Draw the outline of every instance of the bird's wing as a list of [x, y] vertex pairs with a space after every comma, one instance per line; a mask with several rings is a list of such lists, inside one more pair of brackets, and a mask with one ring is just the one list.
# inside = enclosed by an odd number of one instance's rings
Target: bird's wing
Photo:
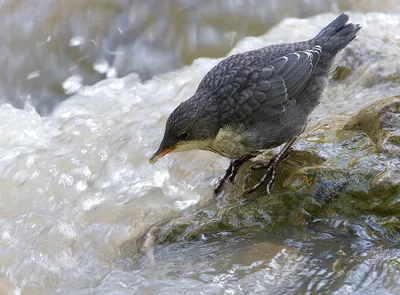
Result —
[[223, 85], [216, 90], [220, 107], [222, 111], [221, 116], [224, 122], [228, 124], [237, 122], [248, 123], [264, 121], [285, 111], [285, 103], [292, 98], [302, 90], [309, 80], [320, 58], [322, 51], [320, 46], [316, 46], [309, 50], [299, 51], [285, 55], [272, 61], [267, 66], [245, 66], [238, 70], [239, 71], [230, 82]]

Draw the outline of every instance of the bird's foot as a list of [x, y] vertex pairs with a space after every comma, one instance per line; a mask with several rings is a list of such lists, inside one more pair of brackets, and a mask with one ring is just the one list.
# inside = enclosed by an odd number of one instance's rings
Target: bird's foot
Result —
[[283, 150], [283, 152], [278, 154], [271, 158], [269, 162], [262, 162], [256, 165], [251, 166], [248, 171], [245, 177], [244, 182], [244, 187], [246, 183], [247, 183], [252, 171], [254, 170], [267, 168], [266, 169], [265, 173], [262, 177], [259, 182], [255, 184], [255, 185], [248, 189], [243, 189], [243, 194], [248, 194], [253, 192], [258, 189], [261, 185], [266, 184], [266, 190], [269, 195], [272, 190], [276, 180], [277, 174], [277, 170], [279, 163], [288, 157], [290, 153], [291, 149], [290, 148]]
[[228, 180], [231, 183], [233, 183], [235, 179], [237, 173], [242, 164], [251, 158], [251, 156], [247, 156], [242, 158], [231, 160], [230, 164], [224, 175], [219, 182], [215, 189], [214, 188], [215, 193], [219, 193], [222, 188], [224, 183]]

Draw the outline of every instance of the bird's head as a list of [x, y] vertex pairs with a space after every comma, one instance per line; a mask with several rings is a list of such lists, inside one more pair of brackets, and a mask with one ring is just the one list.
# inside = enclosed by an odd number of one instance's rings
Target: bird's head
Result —
[[150, 163], [155, 163], [158, 159], [171, 152], [187, 151], [197, 149], [202, 150], [206, 150], [218, 132], [218, 125], [216, 122], [217, 118], [210, 111], [206, 111], [201, 101], [192, 96], [192, 98], [181, 103], [170, 115], [167, 121], [164, 136], [158, 149], [150, 159]]

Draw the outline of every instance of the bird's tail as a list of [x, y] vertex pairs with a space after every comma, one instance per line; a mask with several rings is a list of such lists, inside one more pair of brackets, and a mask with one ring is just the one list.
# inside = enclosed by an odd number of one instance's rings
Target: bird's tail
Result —
[[317, 45], [321, 45], [324, 51], [334, 55], [341, 50], [347, 46], [356, 36], [356, 35], [361, 28], [360, 24], [354, 24], [350, 23], [346, 24], [350, 17], [346, 14], [341, 14], [321, 31], [315, 38]]

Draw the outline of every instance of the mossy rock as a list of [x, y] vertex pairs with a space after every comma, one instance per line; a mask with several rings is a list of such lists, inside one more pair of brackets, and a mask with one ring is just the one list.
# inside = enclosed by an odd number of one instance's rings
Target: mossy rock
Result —
[[[248, 175], [248, 168], [259, 161], [247, 162], [239, 169], [235, 185], [226, 185], [222, 193], [217, 197], [232, 200], [225, 206], [218, 206], [215, 201], [197, 212], [189, 212], [180, 217], [155, 225], [147, 236], [147, 240], [156, 243], [173, 242], [185, 239], [195, 239], [203, 236], [203, 234], [236, 230], [253, 227], [270, 228], [285, 223], [300, 226], [308, 225], [315, 218], [359, 218], [363, 216], [372, 216], [378, 225], [391, 235], [400, 236], [400, 161], [399, 154], [395, 152], [400, 128], [400, 97], [392, 97], [377, 102], [365, 108], [348, 120], [332, 120], [315, 126], [300, 138], [292, 152], [279, 166], [276, 184], [271, 194], [267, 194], [264, 186], [249, 195], [243, 195], [243, 180], [249, 176], [249, 182], [245, 185], [252, 186], [260, 179], [264, 171], [260, 169]], [[264, 155], [264, 161], [273, 156], [277, 151], [270, 151]]]
[[[275, 191], [270, 195], [258, 195], [258, 198], [253, 198], [229, 207], [221, 209], [209, 207], [194, 213], [183, 216], [166, 223], [154, 231], [156, 243], [181, 241], [200, 238], [204, 234], [258, 227], [271, 229], [283, 223], [287, 223], [302, 227], [307, 226], [313, 219], [335, 217], [358, 218], [362, 216], [375, 216], [378, 224], [385, 228], [390, 235], [398, 235], [400, 231], [400, 201], [400, 185], [398, 179], [386, 171], [381, 173], [371, 174], [366, 169], [364, 174], [347, 170], [326, 168], [322, 169], [307, 168], [310, 178], [299, 174], [297, 178], [293, 175], [287, 182], [291, 182], [295, 179], [305, 185], [298, 191], [285, 190]], [[214, 209], [215, 214], [211, 219], [206, 212]]]
[[398, 154], [400, 151], [400, 96], [395, 96], [377, 102], [364, 108], [354, 116], [350, 118], [344, 127], [345, 130], [361, 131], [365, 133], [373, 140], [376, 145], [376, 147], [379, 152], [384, 151]]
[[335, 70], [334, 75], [333, 73], [332, 79], [338, 81], [342, 81], [346, 79], [351, 73], [351, 69], [347, 67], [343, 66], [338, 66]]

